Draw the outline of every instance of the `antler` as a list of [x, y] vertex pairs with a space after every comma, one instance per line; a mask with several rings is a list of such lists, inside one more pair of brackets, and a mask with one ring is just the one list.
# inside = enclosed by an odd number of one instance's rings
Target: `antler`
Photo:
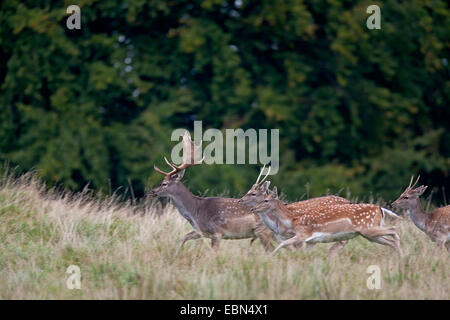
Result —
[[197, 147], [191, 139], [190, 134], [186, 131], [183, 137], [183, 154], [182, 163], [179, 167], [175, 166], [177, 168], [181, 168], [181, 167], [185, 168], [196, 165], [201, 164], [205, 158], [204, 156], [200, 161], [196, 161], [196, 157], [199, 152], [201, 152], [202, 142], [201, 140], [199, 147], [198, 145]]
[[264, 164], [263, 168], [262, 168], [258, 177], [255, 183], [256, 184], [260, 186], [266, 179], [270, 173], [271, 169], [271, 166], [269, 166], [268, 172], [263, 179], [259, 182], [259, 180], [264, 170], [266, 165]]
[[165, 162], [173, 169], [169, 172], [165, 172], [159, 169], [158, 167], [154, 166], [154, 169], [158, 172], [166, 176], [170, 176], [185, 169], [202, 163], [205, 158], [204, 156], [200, 161], [196, 162], [195, 157], [201, 149], [202, 144], [201, 142], [199, 146], [195, 146], [194, 142], [192, 141], [190, 136], [187, 130], [183, 137], [183, 156], [181, 165], [177, 166], [172, 163], [165, 157], [164, 158]]
[[402, 194], [402, 196], [405, 195], [409, 194], [409, 193], [414, 191], [415, 190], [414, 188], [417, 184], [419, 182], [420, 176], [419, 174], [416, 180], [413, 185], [414, 177], [414, 175], [413, 175], [410, 180], [410, 182], [408, 186]]
[[414, 184], [413, 184], [411, 188], [414, 188], [417, 184], [419, 182], [420, 176], [419, 174], [416, 181]]
[[265, 163], [263, 167], [264, 168], [262, 168], [258, 177], [255, 183], [256, 184], [258, 184], [259, 180], [266, 165]]
[[417, 184], [420, 178], [420, 176], [419, 174], [414, 184], [412, 184], [414, 178], [414, 174], [411, 178], [409, 185], [406, 190], [412, 190]]
[[407, 188], [407, 189], [411, 188], [412, 183], [414, 178], [414, 174], [413, 176], [411, 176], [410, 182]]
[[166, 176], [169, 176], [177, 172], [179, 170], [169, 162], [165, 156], [164, 159], [168, 165], [172, 168], [172, 171], [168, 172], [165, 172], [160, 169], [155, 165], [154, 166], [154, 170]]

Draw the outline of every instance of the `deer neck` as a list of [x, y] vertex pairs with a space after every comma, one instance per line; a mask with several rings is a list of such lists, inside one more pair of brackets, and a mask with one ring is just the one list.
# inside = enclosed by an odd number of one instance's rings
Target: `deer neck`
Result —
[[278, 218], [283, 227], [290, 230], [293, 228], [292, 224], [292, 220], [289, 216], [289, 211], [286, 207], [282, 201], [278, 200], [278, 206], [276, 210], [275, 211]]
[[420, 229], [425, 232], [428, 216], [424, 209], [423, 208], [419, 199], [415, 199], [408, 211], [408, 213], [415, 225]]
[[258, 214], [260, 218], [267, 227], [273, 232], [278, 235], [285, 237], [290, 234], [292, 230], [291, 226], [290, 221], [288, 221], [283, 213], [278, 213], [278, 207], [276, 210], [272, 210], [263, 212], [259, 212]]
[[171, 198], [175, 206], [183, 217], [185, 217], [193, 225], [193, 218], [196, 214], [198, 206], [198, 197], [195, 196], [180, 182], [176, 192], [168, 196]]

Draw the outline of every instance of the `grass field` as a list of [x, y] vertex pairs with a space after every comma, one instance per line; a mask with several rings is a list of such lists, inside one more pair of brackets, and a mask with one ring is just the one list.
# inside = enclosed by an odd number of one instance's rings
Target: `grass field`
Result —
[[[145, 207], [145, 215], [135, 214], [136, 208], [129, 203], [121, 203], [112, 197], [101, 201], [88, 194], [66, 194], [48, 190], [29, 174], [15, 179], [6, 174], [0, 181], [0, 299], [450, 299], [450, 255], [444, 249], [439, 256], [434, 254], [434, 244], [408, 220], [396, 221], [405, 255], [400, 259], [392, 249], [357, 238], [353, 240], [334, 258], [328, 258], [326, 253], [331, 244], [318, 244], [311, 252], [282, 250], [272, 258], [266, 255], [258, 240], [251, 247], [249, 240], [223, 240], [218, 253], [214, 253], [206, 239], [188, 242], [176, 260], [172, 258], [179, 241], [191, 228], [172, 206], [168, 206], [160, 217], [156, 215], [158, 207]], [[68, 290], [66, 268], [71, 265], [78, 265], [81, 270], [81, 290]], [[379, 265], [381, 272], [381, 290], [368, 290], [366, 283], [368, 277], [367, 268], [371, 265]]]

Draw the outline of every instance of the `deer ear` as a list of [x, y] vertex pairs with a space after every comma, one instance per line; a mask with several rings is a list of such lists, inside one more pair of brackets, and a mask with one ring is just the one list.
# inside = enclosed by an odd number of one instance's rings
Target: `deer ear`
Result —
[[415, 190], [417, 194], [417, 196], [418, 196], [422, 195], [426, 190], [427, 188], [428, 187], [423, 185], [419, 187], [415, 189]]
[[176, 180], [176, 181], [180, 181], [183, 177], [184, 176], [185, 170], [183, 170], [173, 175], [172, 178]]
[[278, 196], [277, 187], [275, 186], [272, 191], [272, 193], [273, 197], [278, 198]]
[[265, 192], [269, 191], [268, 190], [270, 185], [270, 181], [265, 181], [262, 186], [262, 190]]

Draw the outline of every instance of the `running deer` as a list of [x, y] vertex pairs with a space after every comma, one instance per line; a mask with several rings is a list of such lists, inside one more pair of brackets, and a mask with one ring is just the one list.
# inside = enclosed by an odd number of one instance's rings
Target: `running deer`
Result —
[[237, 203], [238, 199], [217, 197], [201, 197], [193, 195], [183, 184], [181, 180], [184, 174], [186, 168], [200, 164], [204, 159], [195, 162], [195, 157], [201, 146], [196, 147], [187, 132], [183, 137], [183, 158], [181, 166], [177, 166], [168, 161], [164, 156], [165, 161], [173, 169], [169, 172], [164, 172], [154, 165], [154, 169], [165, 176], [161, 184], [150, 191], [149, 196], [156, 196], [169, 197], [182, 216], [190, 223], [194, 230], [186, 234], [181, 241], [176, 251], [175, 258], [186, 241], [206, 237], [211, 239], [211, 245], [213, 249], [217, 250], [221, 239], [232, 239], [259, 238], [266, 251], [273, 251], [272, 241], [272, 232], [264, 226], [264, 224], [248, 209], [244, 208]]
[[255, 213], [268, 215], [274, 214], [280, 223], [275, 225], [273, 231], [279, 234], [293, 235], [294, 236], [282, 242], [273, 252], [273, 254], [283, 247], [303, 242], [307, 243], [330, 242], [348, 240], [360, 235], [370, 241], [389, 246], [393, 248], [401, 255], [400, 240], [398, 235], [393, 227], [384, 228], [383, 225], [386, 214], [393, 215], [398, 218], [394, 213], [377, 205], [369, 204], [347, 204], [320, 206], [298, 217], [292, 217], [288, 208], [279, 200], [276, 187], [272, 190], [261, 203], [251, 209]]
[[[348, 204], [352, 203], [348, 200], [338, 196], [330, 195], [332, 196], [327, 196], [317, 197], [302, 201], [286, 204], [286, 207], [289, 211], [288, 215], [292, 218], [300, 217], [300, 216], [309, 212], [315, 212], [317, 208], [331, 205]], [[251, 208], [263, 201], [270, 191], [269, 189], [270, 181], [264, 181], [270, 172], [270, 166], [264, 180], [259, 181], [265, 167], [264, 165], [255, 183], [247, 193], [247, 194], [237, 201], [246, 207]], [[276, 214], [269, 212], [267, 213], [258, 213], [259, 217], [268, 228], [271, 229], [279, 240], [285, 240], [293, 236], [293, 232], [282, 233], [279, 232], [281, 223]], [[331, 255], [341, 249], [347, 244], [347, 240], [337, 242], [330, 248], [329, 253]], [[316, 243], [307, 243], [308, 249], [311, 249]]]
[[428, 187], [423, 185], [416, 188], [415, 187], [419, 181], [420, 175], [414, 184], [412, 184], [414, 177], [411, 177], [410, 184], [400, 196], [393, 204], [394, 207], [399, 208], [407, 209], [410, 217], [414, 224], [427, 235], [429, 236], [431, 240], [437, 244], [436, 251], [440, 251], [444, 245], [450, 253], [450, 206], [438, 208], [430, 212], [426, 212], [423, 208], [419, 199], [419, 198], [425, 191]]

